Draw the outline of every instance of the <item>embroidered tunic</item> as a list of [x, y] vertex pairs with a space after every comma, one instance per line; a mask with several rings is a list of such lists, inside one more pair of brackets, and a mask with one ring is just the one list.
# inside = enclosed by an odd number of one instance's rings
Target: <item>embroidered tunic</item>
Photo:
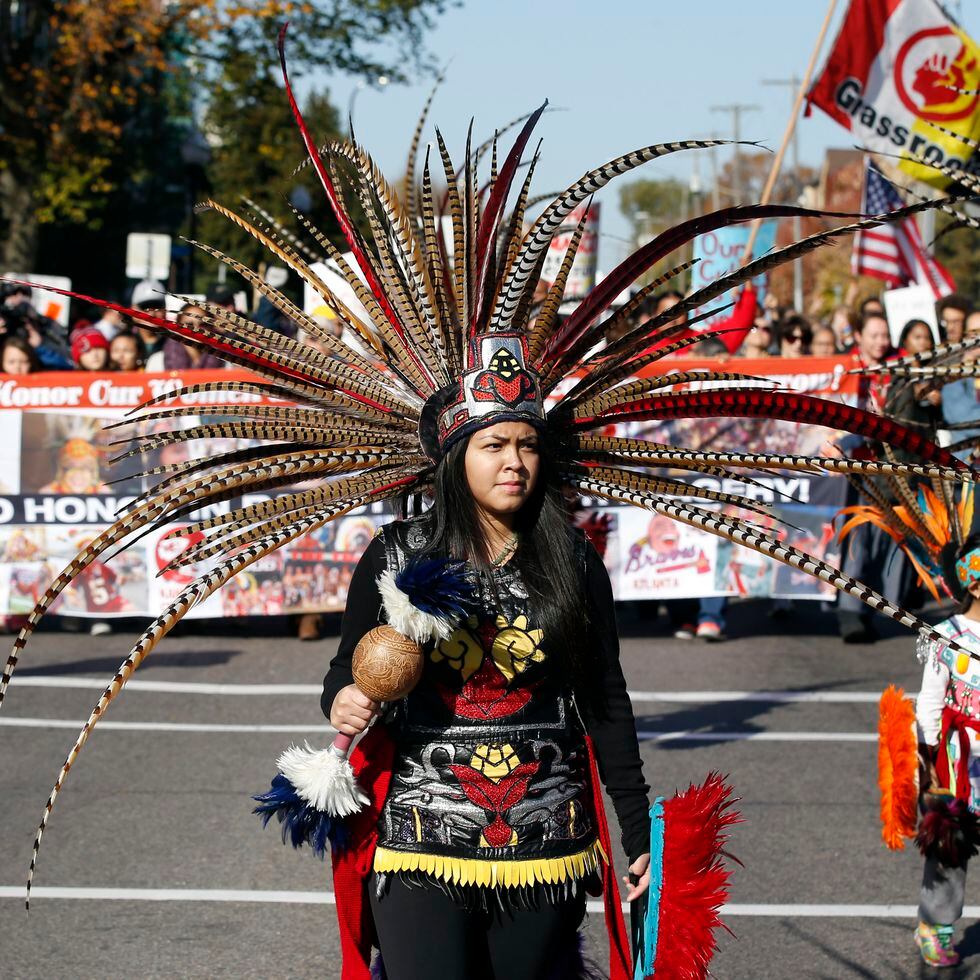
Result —
[[[578, 541], [595, 653], [600, 658], [608, 713], [601, 722], [579, 713], [571, 691], [550, 657], [548, 639], [537, 626], [518, 570], [512, 562], [481, 578], [479, 610], [448, 639], [428, 649], [420, 684], [386, 718], [397, 747], [391, 783], [379, 822], [374, 871], [428, 875], [459, 886], [506, 887], [572, 882], [594, 873], [603, 857], [598, 841], [582, 721], [593, 737], [606, 785], [616, 807], [631, 861], [648, 848], [647, 794], [636, 742], [634, 721], [619, 662], [610, 585], [600, 558], [583, 540]], [[383, 616], [375, 580], [385, 568], [402, 567], [410, 554], [425, 544], [424, 523], [412, 520], [387, 526], [368, 548], [352, 579], [339, 649], [324, 683], [323, 710], [327, 716], [338, 691], [352, 680], [349, 663], [354, 646]]]
[[[980, 722], [980, 662], [937, 641], [922, 641], [918, 655], [925, 663], [921, 690], [916, 702], [916, 715], [920, 739], [930, 745], [935, 745], [941, 736], [943, 712], [949, 710], [960, 714], [970, 723]], [[956, 615], [935, 626], [936, 630], [965, 647], [980, 653], [980, 624], [961, 615]], [[963, 728], [968, 740], [969, 750], [968, 772], [970, 788], [969, 809], [980, 814], [980, 733], [972, 724]], [[961, 754], [959, 734], [955, 729], [948, 732], [947, 741], [951, 773], [938, 773], [945, 785], [955, 785], [955, 767]]]

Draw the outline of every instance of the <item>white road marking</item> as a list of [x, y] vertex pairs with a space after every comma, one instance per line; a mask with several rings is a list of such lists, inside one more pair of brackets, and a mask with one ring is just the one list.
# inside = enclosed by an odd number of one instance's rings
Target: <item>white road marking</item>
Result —
[[711, 703], [734, 702], [785, 703], [841, 703], [879, 703], [881, 692], [874, 692], [763, 690], [761, 691], [698, 691], [662, 692], [628, 691], [632, 702], [671, 703]]
[[[731, 702], [844, 704], [851, 703], [878, 703], [881, 692], [763, 690], [756, 691], [629, 691], [632, 702], [653, 703], [691, 703], [695, 704]], [[158, 693], [199, 694], [225, 696], [251, 696], [288, 695], [317, 696], [322, 692], [322, 686], [317, 684], [249, 684], [212, 683], [151, 680], [130, 680], [125, 687], [129, 690]], [[31, 675], [15, 674], [10, 686], [104, 690], [109, 681], [96, 678], [59, 675]]]
[[[38, 886], [32, 889], [32, 899], [153, 901], [160, 902], [223, 902], [320, 905], [335, 904], [335, 895], [329, 891], [281, 891], [273, 890], [125, 888], [72, 886]], [[794, 918], [817, 917], [877, 918], [916, 918], [918, 910], [916, 905], [859, 904], [744, 904], [734, 903], [722, 906], [721, 913], [728, 916]], [[0, 899], [25, 899], [25, 887], [21, 886], [0, 886]], [[980, 906], [966, 906], [964, 916], [971, 918], [980, 917]], [[591, 912], [603, 911], [603, 902], [590, 900], [586, 905]], [[629, 907], [623, 902], [624, 912]]]
[[660, 731], [637, 728], [637, 734], [640, 741], [653, 741], [662, 742], [671, 741], [686, 742], [757, 741], [780, 742], [877, 742], [878, 734], [870, 732], [763, 731]]
[[[877, 734], [860, 732], [762, 731], [667, 731], [638, 728], [637, 733], [641, 741], [713, 742], [734, 741], [805, 742], [876, 742]], [[327, 725], [199, 723], [102, 720], [98, 727], [105, 730], [189, 733], [240, 733], [315, 734], [333, 733], [337, 730]], [[79, 720], [0, 716], [0, 727], [64, 729], [80, 730], [84, 722]]]
[[[250, 733], [309, 734], [322, 733], [335, 733], [336, 729], [327, 725], [241, 724], [158, 722], [141, 721], [133, 722], [103, 720], [98, 723], [99, 729], [133, 731], [160, 732]], [[0, 727], [17, 727], [67, 729], [80, 730], [84, 723], [78, 720], [6, 717], [0, 716]]]
[[[185, 682], [133, 679], [126, 684], [126, 690], [160, 693], [199, 694], [227, 696], [318, 695], [322, 692], [322, 684], [244, 684]], [[11, 687], [24, 686], [69, 689], [91, 689], [105, 690], [109, 678], [104, 679], [58, 675], [25, 675], [15, 674], [11, 681]]]

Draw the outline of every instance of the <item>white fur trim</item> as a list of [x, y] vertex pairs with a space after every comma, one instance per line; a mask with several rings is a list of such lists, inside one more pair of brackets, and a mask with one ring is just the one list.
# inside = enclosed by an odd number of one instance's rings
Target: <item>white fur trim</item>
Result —
[[397, 631], [421, 645], [431, 640], [436, 641], [448, 639], [458, 624], [455, 617], [442, 618], [422, 611], [413, 605], [407, 594], [397, 586], [394, 573], [387, 570], [378, 577], [377, 583], [388, 623]]
[[359, 812], [369, 801], [357, 785], [354, 774], [345, 754], [331, 747], [323, 750], [315, 750], [306, 742], [303, 748], [293, 745], [283, 752], [278, 761], [278, 770], [290, 780], [300, 797], [316, 809], [336, 817], [344, 817]]

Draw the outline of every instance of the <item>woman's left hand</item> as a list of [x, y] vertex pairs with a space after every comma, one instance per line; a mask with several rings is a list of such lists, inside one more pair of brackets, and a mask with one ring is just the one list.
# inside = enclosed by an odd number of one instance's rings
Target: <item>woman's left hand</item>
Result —
[[630, 885], [629, 875], [624, 876], [623, 880], [629, 887], [626, 899], [630, 902], [638, 898], [647, 891], [650, 881], [650, 854], [646, 853], [639, 856], [636, 861], [627, 868], [631, 874], [640, 878], [636, 885]]

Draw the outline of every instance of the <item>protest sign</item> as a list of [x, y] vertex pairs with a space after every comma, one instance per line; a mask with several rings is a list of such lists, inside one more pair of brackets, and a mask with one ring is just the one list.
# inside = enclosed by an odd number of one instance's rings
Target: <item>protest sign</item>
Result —
[[[973, 173], [980, 172], [980, 156], [959, 137], [976, 140], [980, 135], [980, 49], [960, 27], [951, 21], [936, 0], [852, 0], [823, 72], [808, 94], [808, 106], [817, 106], [851, 132], [859, 144], [878, 153], [919, 156], [932, 164], [944, 164]], [[941, 188], [951, 183], [948, 176], [907, 159], [896, 165], [903, 174]]]
[[[699, 235], [694, 240], [692, 257], [698, 260], [691, 270], [691, 292], [698, 290], [739, 269], [745, 264], [744, 255], [750, 234], [750, 225], [743, 225], [725, 227]], [[766, 221], [761, 223], [752, 251], [752, 259], [761, 257], [774, 246], [777, 225], [777, 221]], [[723, 295], [694, 311], [695, 315], [726, 306], [732, 299]], [[762, 275], [753, 280], [757, 293], [757, 301], [760, 305], [765, 297], [766, 276]], [[707, 330], [718, 317], [714, 316], [697, 323], [696, 330]]]
[[940, 342], [934, 294], [931, 288], [925, 285], [914, 285], [909, 287], [887, 290], [882, 295], [892, 344], [897, 347], [904, 327], [911, 319], [920, 319], [929, 324], [935, 343]]
[[560, 230], [552, 239], [547, 251], [540, 278], [550, 284], [557, 276], [569, 245], [580, 221], [585, 220], [582, 236], [567, 278], [564, 295], [569, 298], [563, 305], [563, 313], [570, 302], [583, 299], [595, 287], [598, 255], [600, 204], [594, 203], [589, 207], [583, 204], [575, 208], [566, 218]]
[[150, 279], [166, 281], [169, 277], [171, 258], [171, 237], [165, 234], [149, 233], [130, 233], [127, 237], [126, 262], [126, 277], [139, 280]]

